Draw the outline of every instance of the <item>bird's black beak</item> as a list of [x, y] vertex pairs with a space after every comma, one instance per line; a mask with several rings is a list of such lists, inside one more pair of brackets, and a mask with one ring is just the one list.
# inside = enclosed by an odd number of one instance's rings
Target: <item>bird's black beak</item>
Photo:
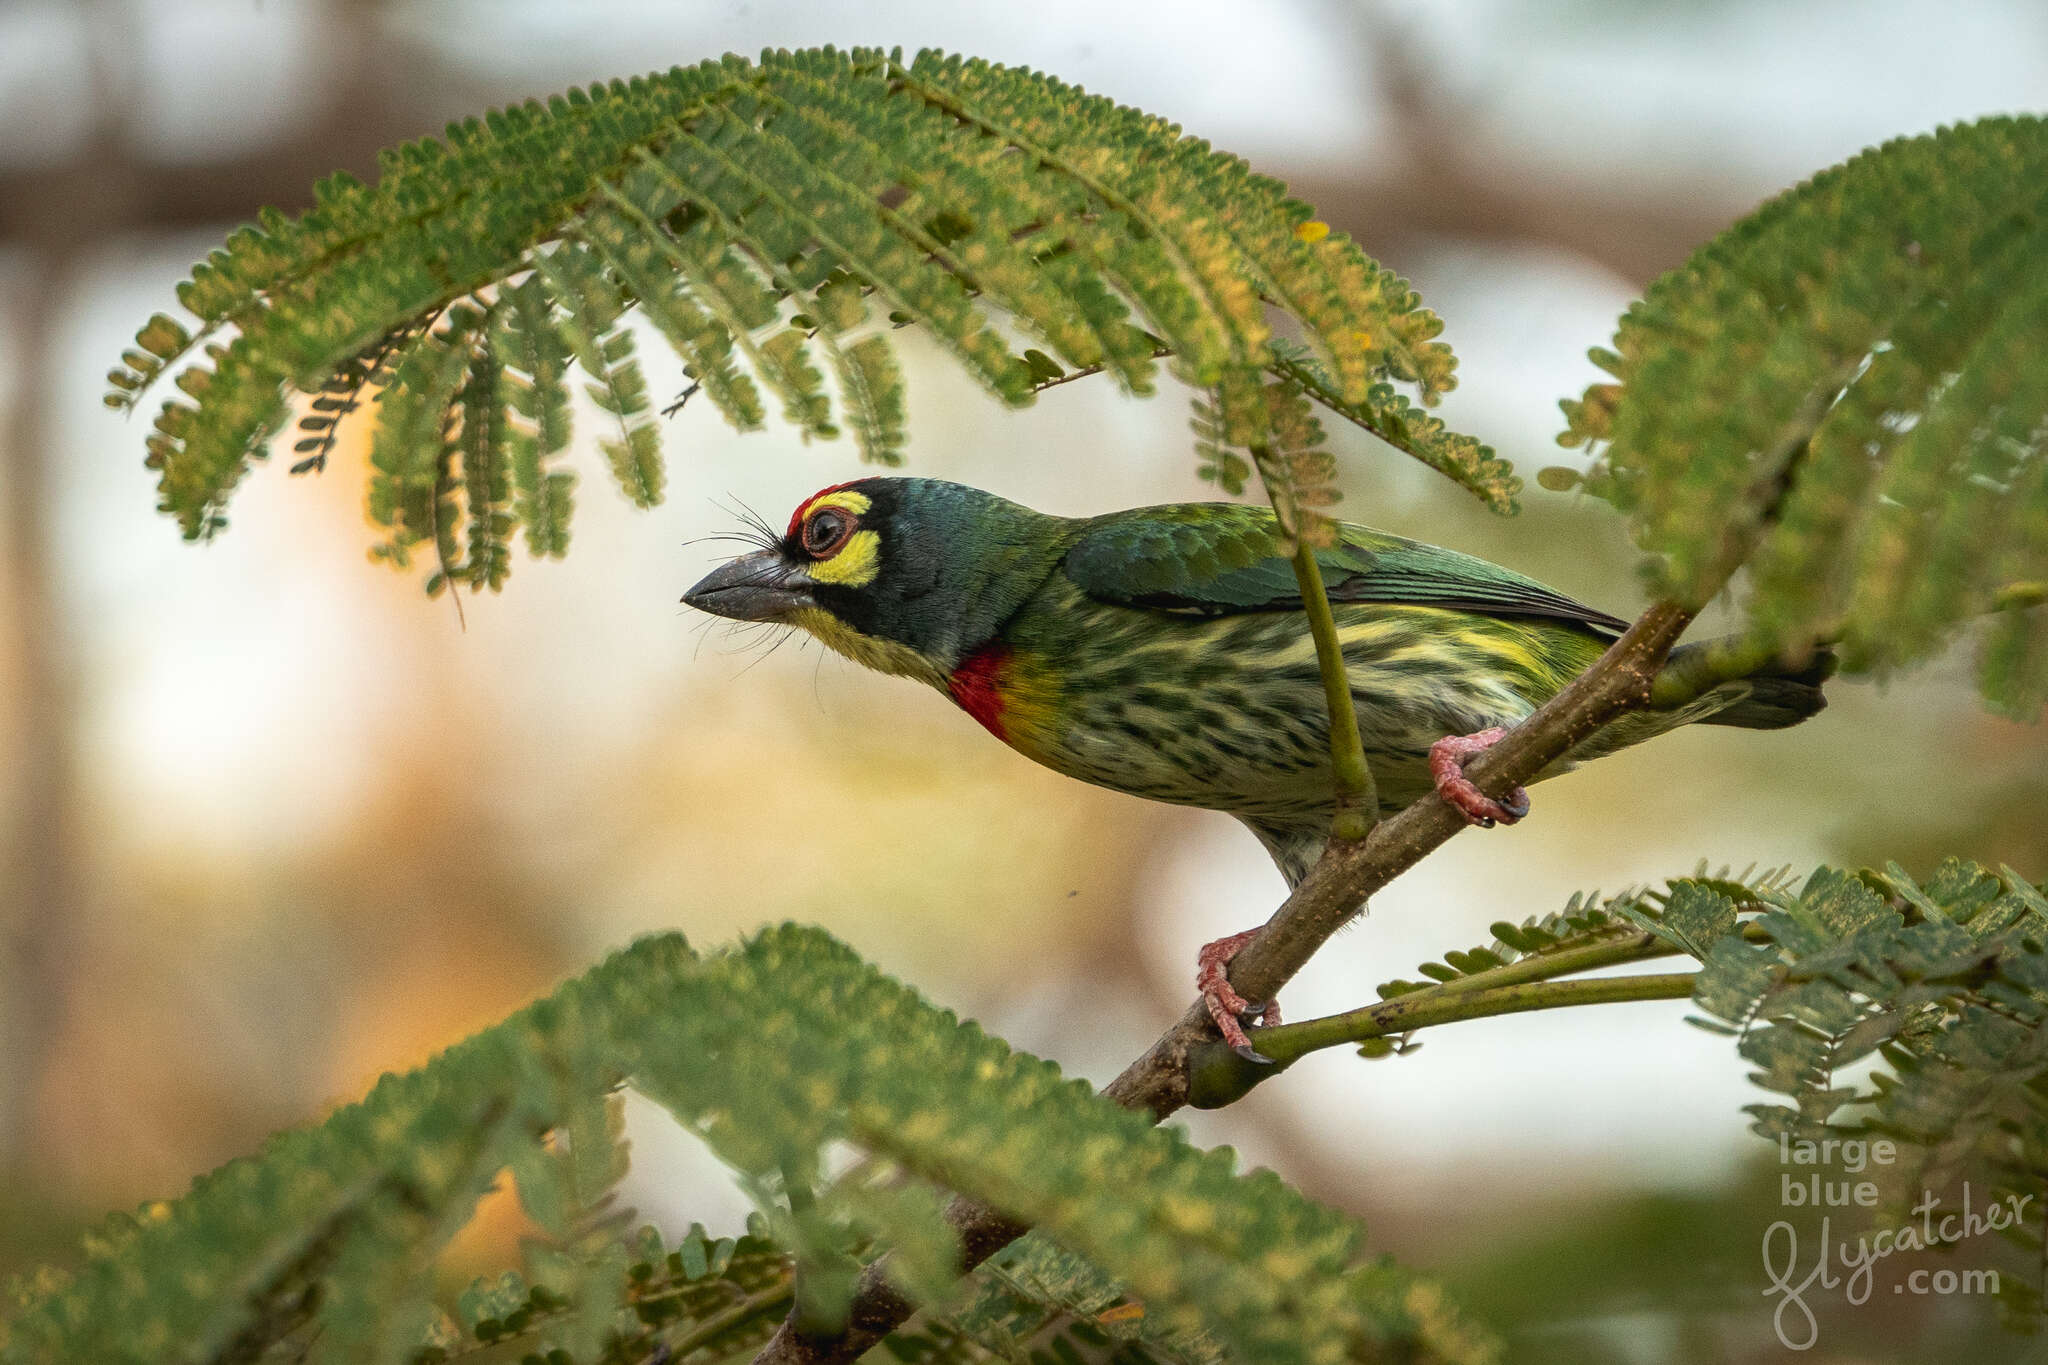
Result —
[[710, 573], [683, 595], [682, 603], [712, 614], [740, 621], [777, 621], [817, 604], [810, 591], [813, 583], [801, 566], [787, 561], [779, 550], [765, 549], [735, 558]]

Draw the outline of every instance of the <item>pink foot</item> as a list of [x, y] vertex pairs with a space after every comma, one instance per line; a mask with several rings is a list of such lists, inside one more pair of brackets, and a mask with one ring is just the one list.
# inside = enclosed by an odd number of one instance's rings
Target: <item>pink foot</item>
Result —
[[1267, 1061], [1252, 1046], [1240, 1020], [1241, 1015], [1256, 1014], [1263, 1026], [1276, 1026], [1281, 1022], [1277, 999], [1258, 1004], [1246, 1001], [1230, 984], [1225, 974], [1226, 965], [1260, 930], [1252, 929], [1208, 943], [1199, 950], [1197, 985], [1209, 1012], [1227, 1044], [1248, 1060]]
[[1463, 764], [1466, 759], [1489, 748], [1507, 733], [1500, 727], [1494, 727], [1465, 736], [1448, 736], [1434, 743], [1429, 752], [1429, 765], [1438, 793], [1471, 823], [1485, 828], [1497, 824], [1512, 824], [1527, 815], [1530, 805], [1526, 790], [1517, 786], [1501, 802], [1486, 796], [1464, 775]]

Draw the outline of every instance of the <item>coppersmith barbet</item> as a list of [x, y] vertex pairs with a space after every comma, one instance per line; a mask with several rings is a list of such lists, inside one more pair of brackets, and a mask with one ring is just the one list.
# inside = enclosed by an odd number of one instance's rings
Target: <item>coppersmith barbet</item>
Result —
[[[1155, 506], [1078, 519], [1049, 516], [968, 486], [925, 478], [871, 478], [826, 488], [800, 504], [783, 536], [714, 570], [683, 601], [717, 616], [797, 626], [861, 665], [929, 683], [1018, 752], [1069, 776], [1140, 797], [1227, 812], [1251, 828], [1293, 887], [1321, 852], [1334, 810], [1327, 713], [1312, 636], [1272, 511], [1218, 502]], [[1513, 572], [1474, 557], [1340, 522], [1335, 545], [1316, 553], [1341, 638], [1358, 722], [1385, 815], [1436, 789], [1474, 824], [1511, 823], [1527, 812], [1524, 792], [1494, 802], [1463, 777], [1461, 764], [1556, 693], [1599, 656], [1627, 624]], [[1543, 777], [1692, 721], [1769, 730], [1795, 724], [1822, 709], [1826, 658], [1800, 671], [1769, 670], [1720, 686], [1677, 711], [1634, 713], [1594, 735]], [[1253, 1010], [1229, 987], [1223, 968], [1250, 933], [1207, 944], [1199, 956], [1199, 986], [1225, 1039], [1249, 1051], [1240, 1013], [1278, 1022], [1271, 1001]]]

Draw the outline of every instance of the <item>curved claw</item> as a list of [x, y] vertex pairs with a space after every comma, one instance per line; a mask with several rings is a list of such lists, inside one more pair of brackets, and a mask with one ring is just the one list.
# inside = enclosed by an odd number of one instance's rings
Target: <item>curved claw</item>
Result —
[[1273, 1060], [1257, 1051], [1247, 1042], [1232, 1047], [1232, 1051], [1238, 1056], [1251, 1063], [1263, 1065], [1274, 1065]]
[[1249, 1060], [1267, 1061], [1252, 1048], [1242, 1022], [1247, 1017], [1257, 1017], [1270, 1026], [1279, 1023], [1279, 1012], [1276, 1000], [1248, 1002], [1232, 987], [1224, 970], [1234, 956], [1259, 931], [1249, 930], [1205, 945], [1199, 952], [1197, 985], [1209, 1013], [1224, 1041]]
[[1528, 814], [1530, 802], [1525, 789], [1516, 787], [1499, 800], [1486, 796], [1464, 774], [1463, 767], [1466, 760], [1490, 747], [1506, 733], [1500, 726], [1465, 736], [1447, 736], [1435, 742], [1429, 752], [1429, 766], [1438, 793], [1470, 823], [1482, 828], [1515, 823]]

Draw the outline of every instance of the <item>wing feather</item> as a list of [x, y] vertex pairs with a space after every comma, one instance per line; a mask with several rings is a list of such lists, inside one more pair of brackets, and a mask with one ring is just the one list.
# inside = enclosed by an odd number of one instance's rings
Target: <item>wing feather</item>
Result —
[[[1121, 512], [1094, 519], [1075, 540], [1061, 568], [1090, 597], [1116, 604], [1206, 615], [1301, 609], [1301, 601], [1290, 561], [1284, 555], [1271, 510], [1234, 504], [1180, 504]], [[1550, 619], [1574, 624], [1606, 637], [1619, 634], [1628, 623], [1582, 604], [1531, 579], [1481, 559], [1341, 522], [1338, 544], [1316, 552], [1331, 601], [1424, 605], [1501, 617]]]

